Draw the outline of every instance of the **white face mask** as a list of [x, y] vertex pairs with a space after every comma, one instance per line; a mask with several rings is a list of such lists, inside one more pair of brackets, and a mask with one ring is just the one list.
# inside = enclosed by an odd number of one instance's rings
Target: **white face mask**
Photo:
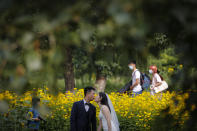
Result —
[[133, 66], [130, 65], [129, 67], [132, 71], [133, 70]]
[[149, 70], [149, 73], [152, 74], [154, 72], [151, 70]]

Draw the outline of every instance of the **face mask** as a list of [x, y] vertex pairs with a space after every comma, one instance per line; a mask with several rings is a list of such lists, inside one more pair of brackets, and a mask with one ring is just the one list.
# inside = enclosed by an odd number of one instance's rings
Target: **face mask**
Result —
[[149, 73], [152, 74], [154, 72], [151, 70], [149, 70]]
[[130, 69], [133, 70], [133, 66], [129, 66]]

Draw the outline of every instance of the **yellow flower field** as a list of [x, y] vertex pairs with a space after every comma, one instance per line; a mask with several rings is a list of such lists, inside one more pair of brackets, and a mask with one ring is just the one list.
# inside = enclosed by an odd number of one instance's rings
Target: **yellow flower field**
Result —
[[[155, 117], [160, 115], [160, 111], [169, 107], [169, 114], [173, 115], [175, 119], [178, 119], [180, 111], [185, 107], [185, 105], [184, 100], [188, 98], [188, 94], [181, 95], [177, 95], [177, 94], [173, 92], [173, 93], [168, 92], [161, 94], [163, 95], [159, 94], [152, 96], [151, 97], [150, 92], [143, 92], [143, 94], [135, 97], [133, 98], [129, 95], [125, 94], [121, 94], [112, 92], [109, 96], [111, 100], [118, 115], [119, 119], [123, 119], [122, 118], [134, 120], [137, 127], [145, 128], [146, 129], [150, 129], [150, 123]], [[83, 89], [78, 90], [76, 89], [75, 88], [74, 92], [60, 93], [56, 96], [53, 95], [49, 93], [49, 91], [47, 87], [43, 88], [45, 89], [39, 89], [36, 93], [36, 95], [40, 97], [42, 105], [46, 105], [50, 110], [46, 115], [46, 119], [50, 118], [51, 119], [55, 119], [60, 116], [64, 118], [65, 119], [69, 119], [72, 106], [74, 102], [78, 101], [83, 99]], [[9, 101], [10, 105], [9, 110], [11, 110], [18, 106], [23, 107], [30, 108], [31, 106], [32, 92], [30, 91], [21, 96], [17, 96], [17, 95], [8, 91], [7, 91], [3, 93], [0, 93], [0, 100], [5, 100]], [[180, 124], [184, 124], [184, 122], [189, 116], [188, 112], [184, 113], [186, 114], [182, 114], [182, 118], [179, 121]], [[97, 110], [97, 117], [99, 113], [99, 108], [98, 106], [95, 102], [91, 102], [96, 106]], [[176, 100], [178, 104], [175, 104], [174, 100]]]

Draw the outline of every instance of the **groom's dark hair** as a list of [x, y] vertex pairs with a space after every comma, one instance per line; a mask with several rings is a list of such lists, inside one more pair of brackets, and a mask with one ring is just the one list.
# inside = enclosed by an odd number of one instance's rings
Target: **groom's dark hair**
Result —
[[88, 93], [92, 91], [92, 90], [95, 91], [95, 88], [94, 88], [90, 86], [86, 87], [84, 89], [84, 96], [88, 95], [86, 94]]

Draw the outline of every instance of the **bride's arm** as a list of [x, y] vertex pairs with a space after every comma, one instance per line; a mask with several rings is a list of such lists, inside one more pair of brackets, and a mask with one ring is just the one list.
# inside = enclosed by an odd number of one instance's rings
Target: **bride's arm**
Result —
[[102, 120], [100, 118], [99, 123], [99, 125], [97, 131], [101, 131], [102, 127]]
[[108, 129], [108, 131], [112, 131], [111, 122], [110, 110], [109, 110], [107, 106], [103, 106], [102, 110], [103, 114], [105, 117], [107, 121]]

